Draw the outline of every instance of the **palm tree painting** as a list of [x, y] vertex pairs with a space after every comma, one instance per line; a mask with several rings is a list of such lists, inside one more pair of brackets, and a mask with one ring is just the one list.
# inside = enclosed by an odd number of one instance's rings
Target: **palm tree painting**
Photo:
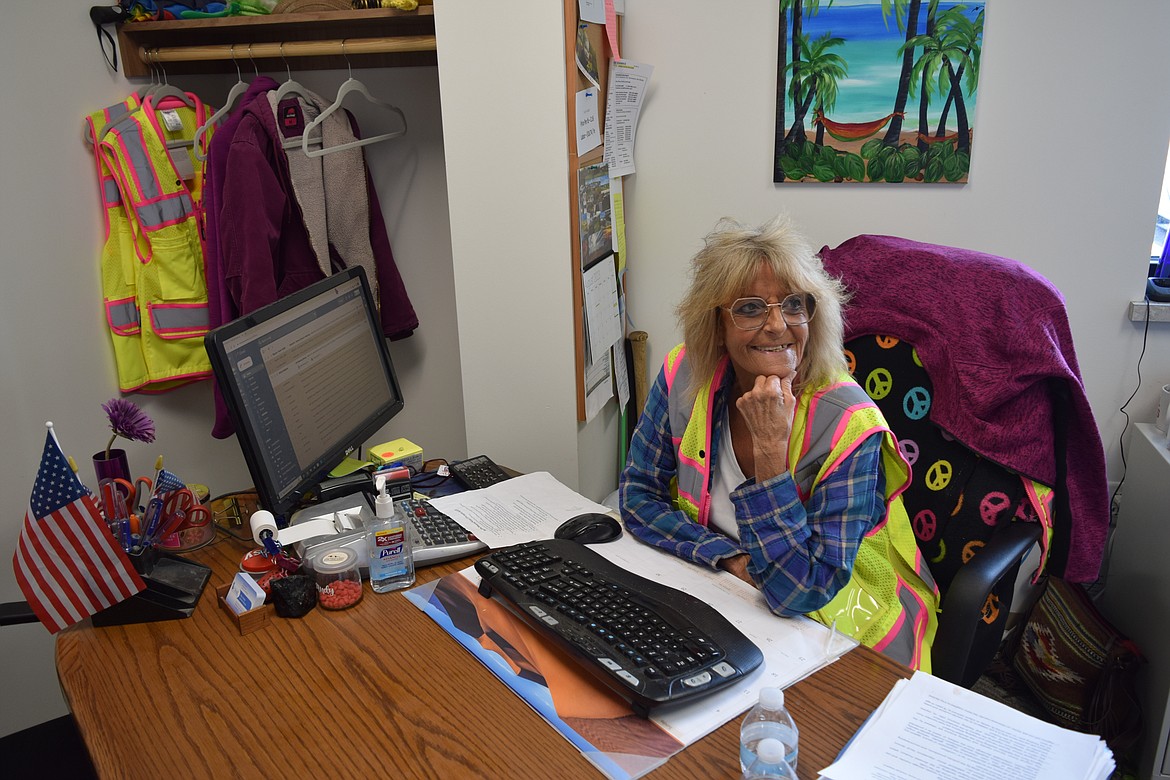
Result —
[[966, 182], [969, 173], [986, 0], [963, 2], [943, 0], [777, 0], [779, 7], [774, 174], [774, 182]]

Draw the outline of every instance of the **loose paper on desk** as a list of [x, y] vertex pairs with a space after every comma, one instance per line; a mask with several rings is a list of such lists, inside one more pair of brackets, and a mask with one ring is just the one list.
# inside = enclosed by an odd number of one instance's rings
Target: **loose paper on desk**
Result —
[[533, 540], [550, 538], [561, 523], [577, 515], [590, 512], [609, 513], [609, 508], [585, 498], [558, 481], [547, 472], [535, 472], [512, 478], [483, 489], [463, 492], [432, 499], [433, 506], [454, 519], [491, 547], [498, 548]]
[[624, 176], [635, 172], [634, 157], [634, 147], [637, 124], [643, 100], [654, 67], [626, 60], [613, 60], [609, 71], [606, 110], [604, 159], [609, 167], [609, 175], [613, 177]]
[[922, 672], [916, 672], [910, 680], [900, 680], [877, 711], [866, 722], [835, 763], [819, 773], [826, 780], [936, 780], [940, 778], [963, 778], [967, 780], [1063, 780], [1108, 778], [1114, 767], [1113, 755], [1098, 736], [1070, 731], [1030, 716], [978, 694]]

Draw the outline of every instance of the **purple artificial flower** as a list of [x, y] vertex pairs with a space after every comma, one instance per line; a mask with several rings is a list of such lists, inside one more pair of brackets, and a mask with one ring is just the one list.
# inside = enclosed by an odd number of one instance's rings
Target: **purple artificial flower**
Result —
[[155, 438], [155, 428], [153, 420], [134, 403], [125, 399], [114, 398], [101, 406], [107, 415], [113, 435], [107, 444], [106, 453], [108, 459], [114, 442], [119, 435], [130, 440], [152, 443]]

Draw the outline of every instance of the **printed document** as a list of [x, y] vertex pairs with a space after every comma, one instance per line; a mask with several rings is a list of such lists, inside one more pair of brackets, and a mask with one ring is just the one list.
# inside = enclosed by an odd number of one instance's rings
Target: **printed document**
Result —
[[1040, 720], [978, 694], [922, 672], [916, 672], [910, 680], [900, 680], [877, 711], [866, 722], [835, 763], [819, 773], [826, 780], [935, 780], [946, 777], [968, 780], [1070, 780], [1077, 778], [1104, 780], [1114, 771], [1113, 755], [1098, 736], [1071, 731]]

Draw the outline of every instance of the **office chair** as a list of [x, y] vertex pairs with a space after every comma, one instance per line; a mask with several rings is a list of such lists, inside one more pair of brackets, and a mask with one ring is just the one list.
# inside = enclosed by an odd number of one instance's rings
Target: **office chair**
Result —
[[[1109, 521], [1109, 499], [1100, 437], [1081, 382], [1063, 297], [1047, 279], [1017, 261], [976, 252], [889, 236], [861, 235], [820, 252], [826, 271], [841, 279], [851, 296], [845, 310], [847, 351], [854, 375], [882, 410], [912, 466], [912, 481], [902, 496], [923, 556], [941, 589], [940, 618], [931, 658], [933, 674], [969, 688], [987, 667], [1002, 640], [1021, 559], [1039, 540], [1046, 571], [1071, 581], [1092, 581], [1098, 574]], [[1037, 502], [1048, 527], [1038, 521]], [[1029, 488], [1041, 501], [1028, 500]]]
[[[0, 765], [8, 777], [69, 778], [73, 780], [84, 780], [97, 777], [85, 745], [72, 714], [69, 714], [38, 724], [0, 738]], [[37, 622], [38, 618], [26, 601], [0, 603], [0, 627]]]
[[941, 593], [939, 627], [931, 651], [932, 674], [969, 688], [990, 664], [1002, 640], [1014, 595], [1016, 577], [1023, 558], [1041, 538], [1042, 528], [1027, 501], [1025, 479], [969, 450], [920, 413], [937, 392], [910, 343], [886, 336], [864, 335], [845, 343], [855, 378], [874, 397], [912, 466], [912, 482], [901, 495], [920, 548]]

